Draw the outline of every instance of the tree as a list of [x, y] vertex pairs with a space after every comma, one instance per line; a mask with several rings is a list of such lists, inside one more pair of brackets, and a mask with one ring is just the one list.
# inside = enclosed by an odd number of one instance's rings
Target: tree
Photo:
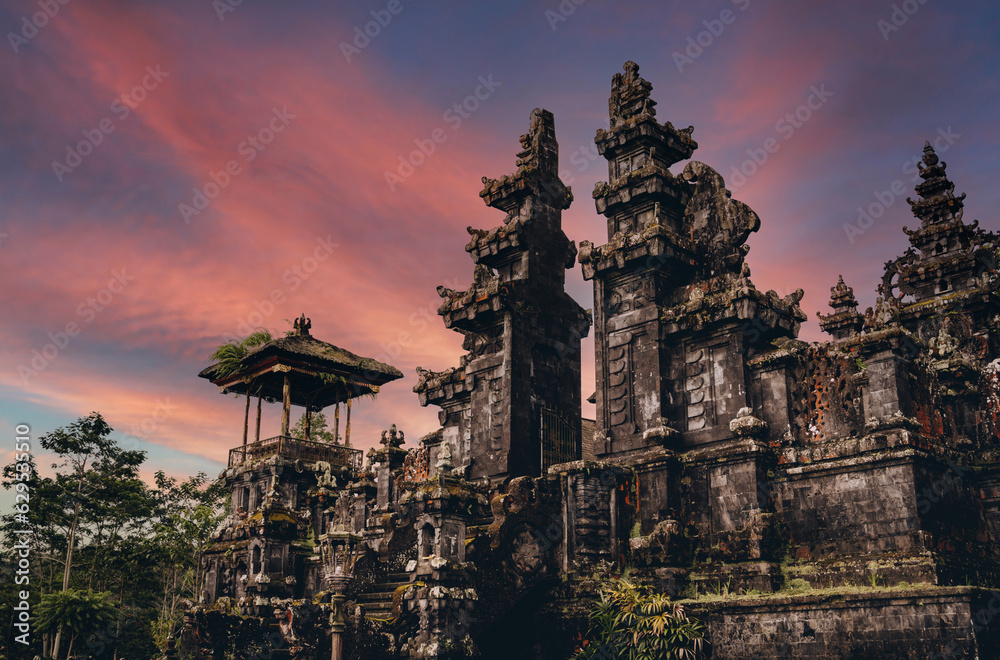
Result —
[[[271, 341], [272, 337], [266, 329], [259, 329], [243, 339], [234, 339], [218, 347], [209, 358], [217, 363], [216, 374], [218, 378], [225, 378], [240, 372], [243, 367], [246, 357], [257, 348]], [[251, 391], [253, 383], [248, 383], [247, 396], [243, 437], [243, 445], [247, 445], [250, 401]], [[260, 390], [258, 386], [257, 391], [258, 404], [257, 409], [257, 440], [259, 440], [259, 434], [261, 414], [261, 399]]]
[[[204, 473], [180, 481], [157, 471], [152, 488], [137, 478], [145, 454], [124, 451], [109, 437], [111, 428], [95, 413], [69, 426], [39, 438], [40, 447], [56, 455], [55, 472], [40, 476], [31, 458], [21, 461], [30, 468], [26, 473], [14, 463], [3, 468], [3, 486], [31, 497], [26, 513], [15, 510], [0, 516], [0, 528], [7, 551], [0, 554], [0, 573], [12, 575], [19, 561], [14, 545], [27, 538], [30, 554], [30, 604], [33, 620], [43, 597], [54, 612], [75, 613], [76, 597], [63, 592], [111, 594], [106, 598], [119, 611], [116, 619], [84, 639], [78, 630], [64, 626], [67, 617], [53, 615], [43, 632], [33, 625], [31, 653], [65, 660], [67, 644], [54, 642], [72, 638], [76, 654], [84, 641], [92, 654], [105, 658], [151, 658], [159, 655], [152, 640], [162, 641], [180, 625], [183, 598], [197, 600], [202, 591], [200, 559], [221, 516], [221, 503], [225, 494], [220, 483], [211, 483]], [[0, 610], [10, 612], [17, 599], [16, 589], [0, 589]], [[0, 617], [0, 629], [9, 640], [12, 625]], [[0, 658], [8, 652], [0, 645]]]
[[[78, 528], [83, 514], [88, 514], [90, 520], [98, 519], [101, 510], [106, 511], [112, 506], [110, 502], [120, 502], [123, 491], [142, 490], [143, 486], [138, 477], [138, 466], [145, 460], [145, 452], [122, 450], [111, 437], [112, 430], [99, 413], [93, 412], [89, 416], [38, 438], [42, 448], [56, 455], [62, 462], [52, 464], [52, 469], [67, 469], [70, 471], [56, 474], [55, 482], [64, 495], [61, 499], [64, 509], [71, 507], [70, 527], [67, 535], [62, 587], [65, 593], [69, 588]], [[57, 658], [63, 629], [57, 627], [51, 657]]]
[[203, 589], [200, 567], [202, 554], [210, 541], [211, 534], [225, 516], [222, 506], [226, 493], [220, 481], [205, 487], [209, 480], [203, 472], [181, 483], [159, 471], [155, 474], [157, 506], [155, 516], [154, 535], [149, 544], [150, 557], [160, 573], [162, 594], [156, 626], [157, 641], [161, 644], [180, 627], [181, 615], [178, 605], [184, 597], [197, 602]]
[[[66, 657], [71, 657], [74, 643], [77, 638], [85, 640], [92, 634], [98, 632], [115, 621], [118, 611], [109, 599], [111, 593], [69, 589], [43, 596], [35, 614], [37, 630], [41, 632], [66, 631], [71, 635]], [[58, 658], [56, 651], [52, 657]]]
[[603, 587], [601, 593], [590, 614], [589, 640], [584, 641], [571, 660], [594, 660], [608, 658], [632, 660], [693, 660], [704, 657], [705, 631], [703, 624], [687, 617], [682, 606], [672, 602], [665, 594], [655, 593], [650, 587], [638, 586], [623, 577]]
[[[320, 442], [333, 443], [337, 441], [333, 432], [329, 430], [327, 419], [323, 413], [319, 412], [310, 414], [309, 432], [309, 440]], [[306, 413], [303, 413], [291, 430], [290, 436], [300, 439], [306, 439]]]

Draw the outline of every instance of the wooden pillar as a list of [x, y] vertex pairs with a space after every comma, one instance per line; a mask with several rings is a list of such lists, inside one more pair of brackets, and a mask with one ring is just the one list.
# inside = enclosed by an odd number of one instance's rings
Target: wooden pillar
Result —
[[348, 399], [346, 406], [346, 412], [345, 435], [345, 446], [349, 447], [351, 446], [350, 437], [350, 421], [352, 400]]
[[340, 413], [340, 403], [337, 403], [335, 409], [335, 417], [334, 424], [335, 422], [334, 435], [334, 442], [338, 444], [340, 443], [339, 429]]
[[281, 424], [281, 436], [288, 436], [289, 427], [290, 407], [291, 403], [290, 398], [290, 376], [287, 372], [284, 376], [283, 391], [283, 404]]
[[258, 397], [257, 412], [256, 421], [255, 442], [259, 442], [260, 438], [261, 414], [262, 402], [262, 398], [258, 393]]
[[305, 412], [304, 425], [304, 440], [310, 440], [311, 430], [311, 411], [308, 405]]

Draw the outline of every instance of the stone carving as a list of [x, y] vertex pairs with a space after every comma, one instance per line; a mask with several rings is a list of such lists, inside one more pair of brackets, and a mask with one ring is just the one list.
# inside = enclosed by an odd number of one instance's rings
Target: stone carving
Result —
[[721, 175], [713, 169], [703, 163], [692, 161], [685, 166], [682, 177], [691, 184], [693, 189], [685, 211], [685, 216], [690, 224], [688, 229], [697, 247], [709, 264], [725, 264], [730, 270], [739, 271], [748, 248], [745, 244], [750, 234], [759, 230], [760, 220], [757, 214], [742, 202], [732, 199]]
[[512, 568], [522, 576], [533, 574], [541, 568], [544, 558], [544, 553], [534, 533], [528, 528], [524, 527], [514, 533], [511, 538], [510, 545], [510, 555]]
[[[397, 448], [402, 446], [405, 442], [404, 432], [398, 431], [396, 426], [394, 423], [390, 428], [390, 429], [382, 431], [380, 443], [384, 446]], [[418, 366], [418, 374], [422, 371]], [[424, 374], [429, 373], [424, 370]]]

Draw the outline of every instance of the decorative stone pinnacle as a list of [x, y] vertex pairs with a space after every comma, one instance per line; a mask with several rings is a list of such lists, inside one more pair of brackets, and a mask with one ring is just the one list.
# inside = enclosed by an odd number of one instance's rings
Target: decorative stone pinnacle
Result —
[[853, 288], [846, 285], [842, 275], [838, 275], [838, 284], [831, 288], [831, 296], [829, 304], [835, 313], [853, 310], [858, 307], [858, 303], [854, 295]]
[[572, 198], [571, 190], [560, 181], [558, 173], [558, 143], [555, 136], [554, 117], [550, 111], [537, 108], [531, 112], [529, 131], [519, 137], [521, 149], [516, 158], [517, 170], [512, 174], [495, 179], [481, 177], [484, 187], [480, 194], [487, 205], [511, 213], [520, 207], [527, 196], [531, 194], [548, 204], [563, 209], [568, 208]]
[[864, 318], [857, 310], [858, 304], [852, 288], [846, 285], [841, 274], [837, 284], [831, 288], [831, 296], [829, 304], [833, 310], [833, 314], [827, 315], [817, 312], [817, 316], [822, 330], [838, 339], [844, 338], [857, 334], [863, 326]]
[[382, 431], [380, 443], [381, 444], [387, 447], [393, 447], [397, 448], [402, 446], [405, 442], [404, 433], [397, 430], [397, 426], [393, 424], [390, 429]]
[[923, 147], [922, 162], [918, 162], [919, 175], [922, 181], [914, 187], [920, 198], [916, 200], [906, 198], [916, 217], [920, 219], [923, 227], [956, 218], [961, 220], [964, 195], [954, 196], [955, 185], [946, 175], [947, 164], [940, 160], [929, 140]]
[[929, 166], [934, 166], [938, 164], [939, 158], [930, 142], [931, 141], [926, 141], [923, 150], [923, 163]]
[[639, 76], [639, 65], [632, 61], [627, 61], [624, 65], [624, 74], [614, 74], [612, 81], [612, 92], [609, 102], [610, 125], [612, 129], [619, 125], [639, 116], [646, 115], [650, 118], [655, 118], [655, 108], [656, 102], [649, 98], [653, 87], [650, 83]]

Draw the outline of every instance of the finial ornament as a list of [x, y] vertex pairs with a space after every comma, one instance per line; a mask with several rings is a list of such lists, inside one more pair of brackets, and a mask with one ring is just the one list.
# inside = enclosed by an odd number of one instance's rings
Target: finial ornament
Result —
[[294, 334], [300, 336], [310, 336], [311, 323], [311, 319], [307, 318], [303, 312], [300, 317], [294, 320], [293, 325]]

